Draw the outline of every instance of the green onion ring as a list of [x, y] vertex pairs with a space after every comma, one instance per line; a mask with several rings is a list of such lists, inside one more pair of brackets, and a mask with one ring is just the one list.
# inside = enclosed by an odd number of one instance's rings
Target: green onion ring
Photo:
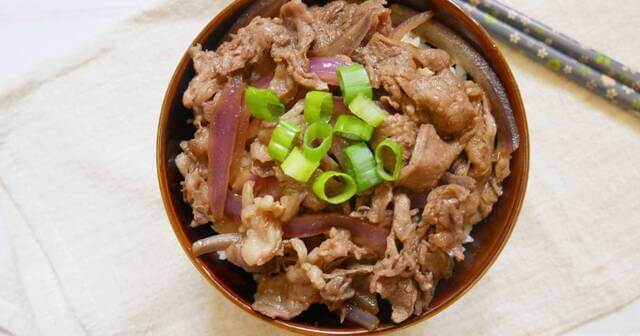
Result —
[[[312, 161], [320, 161], [329, 150], [331, 146], [332, 142], [333, 130], [330, 124], [320, 122], [316, 122], [307, 127], [304, 134], [303, 141], [303, 152], [306, 158]], [[315, 140], [321, 140], [321, 143], [317, 146], [313, 145]]]
[[284, 161], [291, 149], [294, 145], [295, 141], [301, 130], [296, 124], [286, 120], [281, 120], [272, 133], [268, 146], [268, 154], [274, 159], [281, 162]]
[[304, 106], [304, 117], [308, 124], [320, 121], [325, 122], [329, 121], [333, 112], [333, 98], [331, 92], [315, 91], [310, 91], [305, 95]]
[[360, 118], [373, 127], [376, 127], [382, 123], [388, 114], [385, 110], [382, 109], [371, 99], [359, 94], [353, 99], [349, 105], [351, 112]]
[[275, 92], [269, 89], [263, 89], [250, 86], [245, 89], [244, 97], [244, 101], [247, 107], [254, 117], [266, 121], [276, 121], [284, 112], [285, 108], [284, 106]]
[[342, 136], [342, 137], [353, 140], [359, 140], [366, 141], [370, 140], [374, 130], [374, 128], [362, 120], [354, 116], [346, 114], [341, 114], [337, 119], [334, 127], [334, 131]]
[[[355, 195], [357, 187], [355, 182], [351, 176], [344, 173], [333, 171], [329, 171], [321, 174], [314, 182], [312, 186], [313, 191], [317, 197], [331, 204], [339, 204], [345, 202]], [[342, 178], [345, 184], [345, 185], [341, 193], [332, 197], [326, 196], [326, 183], [333, 178]]]
[[[390, 139], [385, 139], [376, 146], [375, 153], [375, 159], [377, 168], [377, 172], [379, 176], [383, 179], [387, 181], [393, 181], [397, 180], [400, 174], [402, 168], [403, 160], [403, 150], [401, 146], [396, 142]], [[388, 148], [392, 152], [394, 156], [394, 164], [392, 173], [390, 174], [387, 172], [384, 166], [383, 155], [382, 157], [384, 148]]]
[[346, 164], [345, 171], [355, 179], [358, 193], [373, 187], [379, 184], [383, 181], [377, 172], [375, 159], [372, 152], [364, 142], [360, 142], [343, 149], [343, 153], [345, 157], [345, 162]]
[[295, 146], [291, 151], [287, 157], [280, 166], [282, 170], [286, 175], [291, 177], [300, 182], [307, 182], [319, 165], [319, 161], [314, 161], [308, 160], [300, 150]]
[[348, 105], [357, 95], [361, 94], [366, 97], [373, 98], [373, 93], [367, 73], [365, 69], [361, 64], [354, 63], [350, 65], [341, 66], [336, 69], [344, 102]]

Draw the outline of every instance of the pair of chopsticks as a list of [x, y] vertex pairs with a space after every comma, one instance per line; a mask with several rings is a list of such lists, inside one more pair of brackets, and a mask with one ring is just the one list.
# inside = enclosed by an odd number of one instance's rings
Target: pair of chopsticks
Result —
[[512, 9], [496, 0], [452, 0], [468, 13], [495, 37], [522, 52], [529, 57], [553, 71], [596, 93], [623, 108], [640, 113], [640, 72], [635, 71], [606, 55], [602, 53], [587, 47], [538, 21]]

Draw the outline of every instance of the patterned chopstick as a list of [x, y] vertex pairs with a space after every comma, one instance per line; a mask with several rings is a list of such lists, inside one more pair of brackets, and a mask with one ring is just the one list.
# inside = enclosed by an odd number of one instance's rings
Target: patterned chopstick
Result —
[[535, 19], [513, 9], [495, 0], [462, 0], [491, 15], [526, 34], [539, 40], [572, 58], [576, 59], [592, 68], [605, 74], [632, 88], [640, 93], [640, 72], [634, 70], [599, 51], [590, 48]]
[[587, 88], [623, 108], [628, 109], [640, 114], [640, 93], [608, 76], [538, 40], [520, 31], [471, 5], [459, 0], [452, 0], [466, 11], [492, 35], [515, 48], [530, 58], [558, 74], [573, 81], [579, 85]]

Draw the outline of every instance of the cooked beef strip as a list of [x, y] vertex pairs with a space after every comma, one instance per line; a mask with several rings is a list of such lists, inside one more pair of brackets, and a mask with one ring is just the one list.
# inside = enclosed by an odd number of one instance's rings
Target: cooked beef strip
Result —
[[397, 182], [397, 186], [402, 186], [415, 191], [424, 191], [433, 188], [437, 183], [440, 178], [449, 168], [453, 162], [459, 155], [463, 148], [460, 144], [455, 141], [450, 143], [443, 141], [438, 135], [434, 127], [429, 124], [424, 124], [419, 128], [415, 146], [411, 158], [407, 165], [402, 168], [401, 174]]
[[414, 120], [407, 116], [402, 114], [391, 114], [384, 118], [383, 123], [376, 128], [372, 137], [372, 146], [376, 146], [382, 141], [386, 139], [391, 139], [398, 143], [403, 149], [403, 158], [406, 163], [410, 158], [416, 141], [417, 131], [417, 124]]
[[371, 199], [371, 206], [367, 214], [368, 220], [372, 223], [382, 223], [385, 221], [387, 214], [387, 208], [393, 198], [393, 186], [389, 183], [384, 183], [375, 188], [375, 189]]
[[259, 281], [252, 308], [272, 318], [281, 318], [287, 320], [292, 318], [298, 315], [307, 309], [311, 304], [319, 301], [320, 297], [317, 289], [308, 282], [299, 283], [289, 281], [286, 273], [280, 273], [274, 276], [266, 275]]
[[254, 181], [248, 181], [244, 186], [242, 196], [242, 210], [241, 214], [242, 224], [239, 231], [245, 233], [241, 250], [242, 259], [250, 266], [259, 266], [264, 264], [280, 252], [282, 240], [282, 232], [280, 219], [284, 212], [284, 207], [270, 195], [262, 197], [254, 197], [253, 192]]
[[449, 135], [460, 136], [473, 125], [473, 120], [477, 115], [477, 111], [470, 102], [467, 95], [462, 81], [449, 69], [445, 69], [433, 76], [420, 76], [411, 80], [404, 80], [404, 79], [397, 81], [403, 90], [416, 103], [417, 114], [424, 117], [426, 115], [438, 131], [441, 136], [445, 136]]

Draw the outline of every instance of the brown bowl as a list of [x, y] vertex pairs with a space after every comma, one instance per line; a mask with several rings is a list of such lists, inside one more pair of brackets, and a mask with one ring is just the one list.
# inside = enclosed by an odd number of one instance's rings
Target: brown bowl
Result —
[[[400, 324], [392, 324], [388, 306], [382, 306], [380, 327], [373, 332], [348, 323], [340, 324], [334, 314], [327, 311], [323, 306], [315, 305], [292, 321], [274, 320], [252, 310], [251, 306], [256, 287], [251, 275], [225, 261], [218, 260], [216, 254], [195, 258], [190, 248], [194, 241], [209, 236], [215, 233], [207, 226], [192, 228], [188, 226], [192, 218], [190, 206], [183, 201], [179, 185], [182, 178], [174, 164], [174, 159], [180, 152], [179, 142], [192, 137], [195, 130], [186, 122], [192, 113], [182, 105], [182, 95], [194, 73], [192, 62], [186, 52], [175, 71], [165, 95], [159, 122], [157, 138], [157, 172], [163, 200], [172, 227], [187, 256], [204, 277], [234, 303], [252, 315], [287, 330], [305, 334], [324, 335], [347, 335], [384, 332], [409, 326], [433, 316], [457, 300], [475, 284], [493, 263], [507, 241], [515, 225], [524, 198], [528, 175], [529, 157], [529, 143], [527, 123], [524, 108], [516, 82], [503, 56], [485, 30], [449, 0], [389, 0], [390, 3], [398, 2], [418, 10], [429, 9], [435, 11], [437, 19], [462, 36], [486, 59], [498, 76], [507, 92], [520, 133], [520, 147], [514, 154], [511, 163], [512, 174], [504, 181], [504, 193], [485, 222], [476, 225], [473, 230], [474, 242], [466, 246], [466, 256], [464, 261], [456, 264], [452, 277], [440, 283], [428, 310], [420, 316], [414, 316]], [[242, 13], [255, 0], [237, 0], [220, 12], [200, 33], [193, 42], [202, 44], [204, 48], [212, 50], [216, 48], [227, 31]]]

